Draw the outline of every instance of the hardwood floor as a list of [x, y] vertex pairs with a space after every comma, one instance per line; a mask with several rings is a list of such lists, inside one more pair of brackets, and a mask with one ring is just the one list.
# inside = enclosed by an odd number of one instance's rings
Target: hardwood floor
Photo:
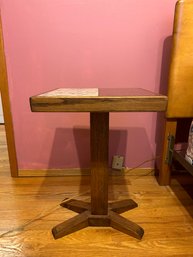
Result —
[[172, 179], [171, 186], [161, 187], [158, 184], [154, 176], [136, 176], [114, 177], [110, 178], [109, 195], [111, 200], [131, 198], [137, 202], [139, 207], [122, 214], [125, 217], [135, 222], [145, 229], [145, 234], [141, 241], [119, 232], [111, 228], [101, 228], [89, 227], [57, 240], [54, 239], [51, 233], [52, 227], [76, 214], [58, 205], [65, 199], [75, 197], [76, 199], [89, 200], [89, 180], [88, 176], [80, 177], [43, 177], [11, 178], [10, 176], [4, 128], [1, 124], [0, 129], [0, 256], [3, 257], [68, 257], [94, 257], [124, 257], [128, 256], [137, 257], [162, 257], [166, 256], [179, 257], [193, 257], [193, 178], [187, 174]]

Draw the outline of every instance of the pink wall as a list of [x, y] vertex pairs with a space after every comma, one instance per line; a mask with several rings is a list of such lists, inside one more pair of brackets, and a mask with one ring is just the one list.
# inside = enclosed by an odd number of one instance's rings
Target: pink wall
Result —
[[[65, 113], [31, 113], [28, 99], [32, 95], [59, 87], [141, 87], [158, 92], [166, 88], [169, 44], [164, 40], [172, 34], [172, 29], [175, 0], [134, 0], [48, 0], [0, 0], [5, 46], [11, 100], [18, 161], [20, 169], [66, 168], [71, 167], [89, 167], [89, 114]], [[131, 167], [145, 160], [155, 157], [156, 141], [156, 114], [148, 113], [113, 113], [110, 122], [111, 129], [110, 136], [110, 158], [115, 154], [124, 154], [126, 158], [126, 166]], [[148, 162], [147, 167], [154, 165]]]

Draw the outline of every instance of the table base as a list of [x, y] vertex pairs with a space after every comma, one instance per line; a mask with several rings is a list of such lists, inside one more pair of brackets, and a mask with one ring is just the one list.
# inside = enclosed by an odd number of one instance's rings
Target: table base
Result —
[[68, 220], [61, 223], [53, 228], [52, 231], [54, 238], [57, 239], [74, 232], [89, 226], [94, 226], [111, 227], [131, 236], [138, 239], [141, 239], [144, 233], [144, 231], [140, 226], [133, 222], [119, 215], [121, 213], [132, 209], [138, 206], [132, 199], [127, 199], [129, 200], [125, 200], [109, 203], [108, 206], [108, 211], [107, 215], [97, 215], [91, 213], [91, 207], [90, 203], [85, 202], [77, 200], [70, 200], [61, 204], [61, 206], [69, 209], [80, 214]]

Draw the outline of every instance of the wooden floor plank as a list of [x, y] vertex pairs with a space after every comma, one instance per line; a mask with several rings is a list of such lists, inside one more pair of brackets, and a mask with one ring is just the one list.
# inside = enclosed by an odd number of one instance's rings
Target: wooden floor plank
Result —
[[76, 215], [77, 214], [58, 205], [66, 198], [74, 198], [89, 201], [89, 178], [85, 176], [83, 177], [59, 177], [11, 178], [9, 168], [4, 128], [1, 124], [0, 129], [0, 257], [51, 257], [55, 256], [60, 257], [92, 257], [125, 257], [129, 256], [136, 257], [193, 257], [193, 179], [187, 174], [181, 175], [172, 179], [171, 186], [160, 187], [153, 176], [131, 176], [121, 177], [117, 176], [110, 179], [109, 194], [111, 200], [120, 200], [131, 198], [138, 203], [138, 207], [122, 214], [121, 215], [138, 224], [145, 230], [144, 238], [140, 241], [135, 239], [111, 228], [89, 227], [76, 232], [60, 239], [54, 241], [51, 230], [54, 226]]

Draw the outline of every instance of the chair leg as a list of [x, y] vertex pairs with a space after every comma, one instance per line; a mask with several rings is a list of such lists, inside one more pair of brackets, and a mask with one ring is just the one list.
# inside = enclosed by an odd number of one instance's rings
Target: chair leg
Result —
[[164, 138], [162, 153], [161, 166], [159, 172], [159, 176], [158, 180], [159, 184], [163, 186], [168, 185], [170, 184], [171, 174], [171, 163], [170, 165], [167, 161], [168, 145], [168, 136], [173, 135], [175, 138], [176, 133], [177, 121], [176, 119], [167, 119], [166, 122]]

